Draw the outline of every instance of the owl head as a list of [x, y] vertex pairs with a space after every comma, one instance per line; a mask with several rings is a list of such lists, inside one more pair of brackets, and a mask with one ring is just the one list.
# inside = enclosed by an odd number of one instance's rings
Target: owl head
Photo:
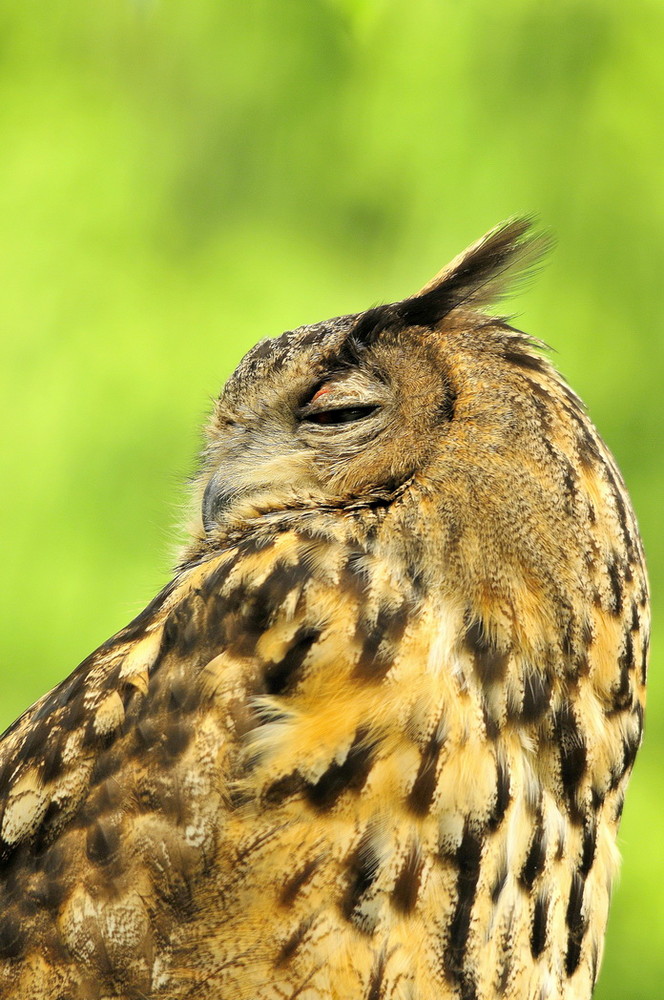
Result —
[[496, 421], [509, 424], [510, 397], [516, 371], [554, 372], [533, 349], [533, 342], [501, 319], [487, 317], [482, 308], [497, 301], [513, 282], [528, 272], [548, 247], [548, 237], [532, 233], [528, 220], [517, 220], [495, 229], [464, 252], [415, 295], [401, 301], [289, 331], [276, 338], [263, 340], [246, 355], [220, 395], [210, 424], [198, 494], [201, 514], [198, 530], [211, 537], [231, 527], [272, 513], [325, 507], [338, 509], [391, 501], [416, 477], [422, 482], [441, 471], [440, 447], [447, 441], [448, 451], [466, 442], [469, 425], [482, 426], [483, 441], [476, 456], [499, 445]]

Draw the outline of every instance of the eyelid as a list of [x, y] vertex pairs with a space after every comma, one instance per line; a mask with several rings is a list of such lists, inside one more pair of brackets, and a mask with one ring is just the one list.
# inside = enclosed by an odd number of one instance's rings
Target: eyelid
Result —
[[337, 394], [332, 388], [323, 393], [319, 389], [310, 402], [299, 408], [298, 414], [301, 419], [306, 419], [308, 415], [334, 410], [348, 408], [366, 408], [370, 407], [379, 408], [383, 403], [374, 397], [363, 397], [359, 395], [341, 392]]
[[376, 391], [378, 387], [368, 382], [345, 378], [336, 379], [328, 377], [313, 387], [303, 399], [300, 408], [302, 410], [312, 407], [325, 406], [367, 405], [382, 402], [379, 398], [380, 392]]

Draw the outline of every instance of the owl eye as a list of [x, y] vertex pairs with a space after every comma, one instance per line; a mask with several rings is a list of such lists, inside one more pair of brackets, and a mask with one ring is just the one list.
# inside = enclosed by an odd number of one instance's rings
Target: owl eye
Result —
[[377, 410], [379, 406], [373, 405], [362, 405], [358, 406], [338, 407], [321, 410], [304, 415], [302, 419], [308, 422], [323, 425], [336, 425], [360, 420], [369, 416]]

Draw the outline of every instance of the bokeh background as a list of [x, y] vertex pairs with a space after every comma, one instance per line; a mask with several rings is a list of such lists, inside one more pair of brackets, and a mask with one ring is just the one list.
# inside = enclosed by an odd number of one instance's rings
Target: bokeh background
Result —
[[585, 400], [623, 470], [640, 519], [650, 563], [656, 612], [646, 741], [629, 792], [620, 839], [625, 861], [612, 912], [598, 1000], [661, 1000], [664, 971], [664, 685], [661, 671], [664, 475], [662, 275], [664, 222], [664, 3], [633, 1], [433, 0], [92, 0], [28, 2], [0, 9], [0, 533], [0, 728], [74, 667], [90, 650], [128, 621], [167, 580], [189, 476], [210, 399], [246, 349], [264, 335], [411, 293], [470, 241], [508, 215], [536, 212], [559, 240], [550, 264], [518, 304], [521, 326], [556, 347], [558, 364]]

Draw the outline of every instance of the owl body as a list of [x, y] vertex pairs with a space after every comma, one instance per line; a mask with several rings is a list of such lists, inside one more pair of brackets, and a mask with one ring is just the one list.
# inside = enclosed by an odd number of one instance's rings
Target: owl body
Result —
[[175, 578], [143, 613], [23, 716], [0, 742], [0, 997], [280, 998], [583, 1000], [592, 994], [601, 956], [624, 790], [641, 738], [647, 653], [648, 589], [638, 532], [620, 474], [576, 397], [525, 335], [481, 310], [542, 249], [523, 223], [512, 223], [486, 236], [410, 300], [290, 332], [254, 348], [228, 383], [211, 418], [190, 540]]

